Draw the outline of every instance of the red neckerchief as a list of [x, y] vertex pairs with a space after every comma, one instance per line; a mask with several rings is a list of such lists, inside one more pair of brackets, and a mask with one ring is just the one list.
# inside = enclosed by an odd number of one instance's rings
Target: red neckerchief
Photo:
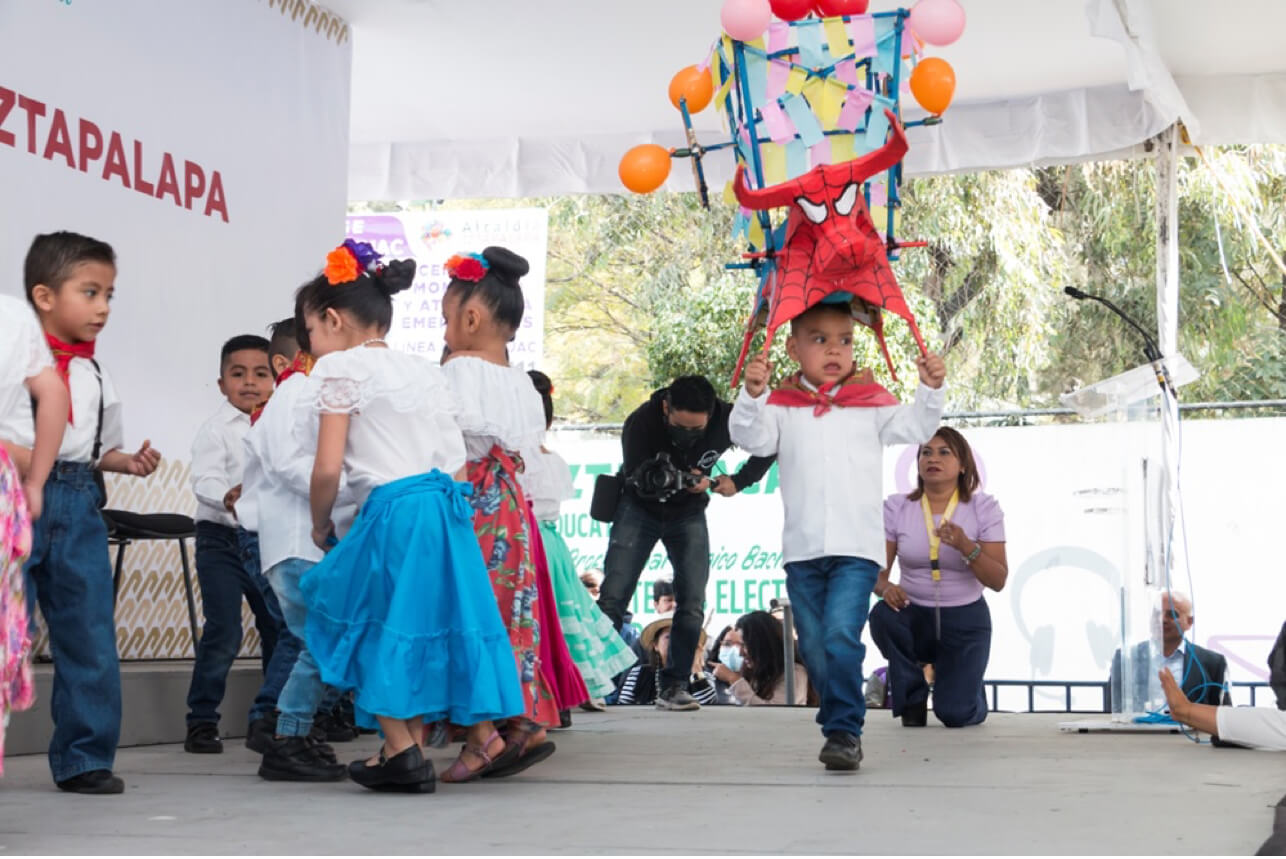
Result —
[[863, 371], [860, 382], [856, 369], [844, 378], [815, 390], [805, 384], [799, 372], [791, 376], [769, 395], [768, 404], [789, 407], [812, 407], [815, 416], [819, 417], [830, 411], [833, 406], [844, 407], [879, 407], [899, 404], [898, 399], [880, 385], [873, 381], [873, 376], [869, 370]]
[[69, 367], [71, 360], [78, 357], [92, 360], [95, 352], [95, 342], [91, 341], [73, 344], [66, 343], [46, 332], [45, 337], [54, 358], [56, 371], [67, 387], [69, 394], [69, 406], [68, 421], [73, 422], [74, 416], [71, 404], [70, 392]]
[[[284, 381], [293, 375], [298, 374], [309, 375], [315, 361], [311, 355], [301, 350], [296, 355], [292, 363], [275, 378], [275, 386], [279, 387]], [[266, 401], [253, 410], [250, 415], [250, 422], [253, 427], [261, 416], [266, 405]]]

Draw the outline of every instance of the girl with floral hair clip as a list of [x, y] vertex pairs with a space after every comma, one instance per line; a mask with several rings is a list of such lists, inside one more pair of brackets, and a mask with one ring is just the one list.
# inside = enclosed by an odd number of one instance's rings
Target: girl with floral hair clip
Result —
[[[329, 552], [299, 583], [307, 606], [306, 639], [326, 684], [354, 690], [358, 724], [382, 729], [384, 744], [376, 756], [349, 764], [349, 775], [355, 782], [376, 790], [428, 792], [434, 789], [434, 770], [420, 748], [424, 720], [448, 720], [468, 727], [471, 747], [498, 764], [506, 747], [493, 722], [526, 712], [505, 627], [497, 614], [484, 563], [472, 526], [471, 486], [455, 481], [467, 461], [464, 440], [456, 421], [462, 407], [436, 364], [389, 348], [384, 339], [392, 321], [392, 295], [410, 285], [417, 267], [412, 259], [383, 266], [369, 245], [348, 241], [329, 256], [325, 274], [301, 288], [295, 301], [299, 345], [319, 359], [308, 379], [312, 395], [300, 397], [296, 432], [317, 442], [310, 491], [314, 542]], [[342, 475], [360, 510], [349, 532], [337, 542], [331, 518]]]
[[451, 279], [442, 301], [448, 351], [442, 368], [462, 404], [457, 419], [466, 439], [468, 478], [473, 487], [474, 525], [486, 564], [499, 615], [508, 630], [513, 659], [523, 691], [524, 712], [505, 726], [505, 758], [516, 758], [502, 764], [492, 763], [500, 749], [467, 745], [444, 780], [459, 781], [485, 776], [503, 776], [518, 772], [554, 753], [554, 744], [545, 739], [545, 727], [559, 725], [556, 679], [541, 660], [541, 635], [560, 634], [542, 625], [542, 601], [533, 555], [535, 543], [525, 488], [541, 465], [540, 450], [546, 427], [543, 403], [524, 370], [509, 365], [507, 349], [521, 323], [526, 304], [518, 280], [529, 271], [527, 260], [503, 247], [487, 247], [482, 254], [455, 255], [446, 263]]

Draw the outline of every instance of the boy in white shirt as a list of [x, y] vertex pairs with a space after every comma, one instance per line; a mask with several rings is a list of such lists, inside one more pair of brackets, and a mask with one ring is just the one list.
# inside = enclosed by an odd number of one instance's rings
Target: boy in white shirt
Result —
[[888, 391], [855, 372], [852, 314], [848, 303], [819, 303], [793, 319], [786, 349], [801, 370], [770, 395], [766, 392], [771, 368], [761, 355], [747, 366], [744, 385], [728, 422], [732, 441], [753, 455], [777, 455], [785, 517], [783, 547], [788, 589], [798, 630], [801, 654], [821, 702], [817, 719], [827, 740], [818, 758], [830, 770], [857, 770], [862, 756], [860, 737], [866, 711], [861, 686], [864, 651], [861, 636], [874, 586], [885, 552], [882, 519], [882, 446], [900, 443], [923, 443], [939, 426], [944, 396], [945, 367], [940, 357], [930, 354], [916, 361], [921, 383], [912, 406], [900, 406]]
[[[258, 532], [261, 561], [290, 631], [299, 642], [299, 653], [279, 696], [275, 734], [252, 747], [264, 755], [258, 774], [266, 780], [293, 781], [332, 781], [346, 778], [346, 766], [337, 762], [334, 751], [312, 733], [314, 715], [326, 692], [316, 663], [303, 640], [306, 611], [299, 584], [303, 574], [323, 558], [323, 552], [313, 543], [309, 495], [316, 445], [305, 446], [296, 433], [296, 402], [307, 393], [307, 369], [311, 362], [306, 352], [298, 351], [293, 361], [279, 362], [280, 343], [296, 337], [292, 319], [273, 325], [272, 355], [279, 385], [258, 416], [245, 440], [245, 468], [243, 492], [235, 508], [245, 527]], [[347, 525], [355, 511], [349, 503], [343, 517]]]
[[[70, 392], [71, 410], [57, 460], [44, 487], [44, 513], [34, 525], [32, 551], [25, 567], [29, 595], [33, 592], [47, 624], [55, 669], [51, 710], [55, 728], [48, 753], [52, 775], [60, 790], [85, 794], [120, 794], [125, 784], [111, 772], [120, 731], [121, 692], [114, 612], [113, 573], [108, 552], [108, 533], [100, 509], [105, 502], [98, 469], [147, 477], [159, 466], [160, 454], [145, 441], [137, 454], [123, 453], [122, 406], [109, 377], [94, 356], [96, 340], [108, 320], [116, 275], [115, 253], [109, 244], [76, 233], [58, 232], [35, 237], [23, 265], [26, 296], [36, 312], [55, 360], [55, 368]], [[0, 425], [0, 435], [21, 471], [27, 469], [34, 432], [30, 402], [24, 398]]]
[[[250, 413], [271, 394], [272, 375], [268, 360], [268, 340], [254, 335], [241, 335], [228, 340], [221, 349], [219, 389], [226, 399], [215, 414], [199, 429], [192, 446], [191, 479], [197, 500], [196, 527], [196, 567], [201, 589], [204, 623], [195, 658], [188, 698], [186, 750], [191, 753], [217, 753], [223, 750], [218, 728], [219, 706], [225, 693], [227, 676], [242, 644], [241, 606], [243, 597], [250, 604], [260, 636], [264, 671], [267, 676], [282, 624], [279, 608], [262, 581], [254, 557], [253, 536], [240, 532], [234, 506], [241, 493], [245, 437], [250, 428]], [[273, 701], [264, 707], [258, 697], [250, 715], [250, 724], [271, 714]]]

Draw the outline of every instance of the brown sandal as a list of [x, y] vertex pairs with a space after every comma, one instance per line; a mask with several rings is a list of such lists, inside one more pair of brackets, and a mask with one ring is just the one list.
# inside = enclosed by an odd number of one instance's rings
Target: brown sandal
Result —
[[[476, 780], [494, 768], [507, 764], [510, 758], [508, 745], [494, 760], [485, 750], [497, 739], [502, 739], [498, 731], [493, 731], [482, 745], [465, 744], [456, 759], [447, 770], [438, 777], [440, 781], [448, 783], [464, 783]], [[476, 769], [470, 768], [464, 760], [465, 753], [470, 754], [483, 761], [483, 765]]]
[[498, 757], [493, 765], [482, 772], [481, 777], [488, 778], [499, 778], [515, 775], [546, 759], [554, 753], [556, 746], [552, 741], [543, 740], [538, 743], [534, 741], [536, 737], [546, 733], [545, 727], [530, 720], [524, 720], [509, 731], [505, 753]]

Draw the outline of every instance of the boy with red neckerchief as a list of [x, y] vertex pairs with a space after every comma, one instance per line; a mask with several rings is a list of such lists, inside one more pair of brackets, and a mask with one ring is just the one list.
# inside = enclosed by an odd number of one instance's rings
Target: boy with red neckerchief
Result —
[[754, 456], [777, 455], [784, 510], [783, 561], [803, 659], [821, 702], [817, 719], [827, 740], [818, 758], [830, 770], [857, 770], [862, 757], [860, 738], [865, 714], [861, 665], [865, 649], [860, 640], [872, 592], [885, 552], [882, 512], [882, 446], [900, 443], [922, 443], [931, 437], [939, 424], [944, 400], [945, 367], [941, 358], [928, 353], [916, 362], [921, 382], [913, 406], [902, 406], [866, 372], [856, 372], [853, 351], [854, 317], [847, 303], [818, 303], [793, 319], [786, 350], [801, 369], [775, 391], [766, 390], [771, 368], [762, 355], [751, 361], [728, 424], [732, 441]]
[[[94, 469], [146, 477], [157, 469], [161, 455], [146, 441], [134, 455], [123, 452], [122, 406], [110, 379], [94, 356], [95, 341], [108, 320], [116, 273], [115, 253], [109, 244], [73, 232], [58, 232], [35, 237], [24, 264], [25, 293], [40, 319], [59, 374], [68, 387], [72, 406], [58, 459], [44, 489], [44, 514], [34, 525], [32, 551], [24, 572], [46, 621], [55, 668], [51, 708], [55, 729], [48, 753], [52, 775], [60, 790], [88, 794], [121, 794], [125, 785], [111, 772], [120, 731], [121, 694], [114, 614], [113, 573], [109, 558], [107, 529], [99, 512], [103, 500]], [[18, 459], [28, 456], [34, 433], [29, 403], [0, 427], [0, 436], [12, 441], [11, 451]]]

